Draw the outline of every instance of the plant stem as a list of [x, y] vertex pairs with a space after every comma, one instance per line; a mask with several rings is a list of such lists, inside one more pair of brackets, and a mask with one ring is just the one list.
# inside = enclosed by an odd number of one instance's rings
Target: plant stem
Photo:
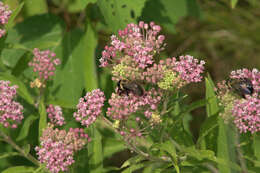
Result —
[[[152, 161], [156, 161], [171, 162], [171, 159], [168, 157], [161, 157], [159, 158], [151, 156], [147, 153], [144, 152], [138, 148], [132, 143], [124, 138], [123, 138], [126, 143], [127, 147], [131, 150], [137, 153], [138, 154], [139, 154], [145, 158]], [[119, 129], [113, 128], [113, 123], [108, 120], [108, 119], [103, 116], [102, 116], [104, 121], [106, 122], [109, 127], [111, 127], [111, 129], [113, 129], [116, 133], [120, 134], [121, 133], [117, 130]]]
[[4, 141], [9, 144], [19, 152], [22, 156], [26, 158], [33, 163], [38, 166], [40, 165], [37, 159], [35, 159], [32, 155], [28, 153], [28, 154], [14, 142], [11, 138], [1, 131], [0, 132], [0, 136], [2, 136]]

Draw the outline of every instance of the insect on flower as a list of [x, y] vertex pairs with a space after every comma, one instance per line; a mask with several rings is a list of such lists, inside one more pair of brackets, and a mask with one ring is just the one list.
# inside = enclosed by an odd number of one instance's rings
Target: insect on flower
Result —
[[228, 87], [231, 89], [237, 94], [243, 98], [245, 98], [246, 95], [252, 95], [254, 91], [253, 85], [250, 79], [246, 78], [235, 79], [233, 78], [229, 78], [227, 81]]
[[131, 93], [138, 96], [143, 96], [144, 94], [144, 90], [142, 86], [136, 82], [132, 81], [130, 82], [126, 80], [119, 80], [119, 82], [117, 84], [117, 92], [119, 95], [126, 94], [128, 97], [129, 93]]

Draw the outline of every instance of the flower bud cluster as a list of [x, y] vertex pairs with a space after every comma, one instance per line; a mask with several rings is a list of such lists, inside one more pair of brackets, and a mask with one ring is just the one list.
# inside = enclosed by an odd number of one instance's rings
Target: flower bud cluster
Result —
[[48, 112], [48, 117], [50, 120], [52, 124], [59, 126], [61, 126], [65, 124], [65, 121], [63, 115], [62, 110], [60, 106], [55, 106], [51, 104], [50, 104], [46, 110], [47, 114]]
[[56, 57], [56, 54], [48, 50], [44, 51], [40, 51], [39, 49], [35, 48], [33, 52], [34, 56], [32, 61], [30, 63], [29, 61], [29, 66], [33, 67], [33, 71], [38, 73], [39, 78], [42, 83], [43, 83], [47, 80], [51, 78], [50, 77], [54, 75], [56, 68], [56, 66], [60, 64], [60, 60], [58, 58], [54, 58]]
[[0, 28], [1, 26], [0, 31], [0, 38], [4, 36], [2, 35], [5, 35], [6, 32], [4, 28], [3, 30], [3, 26], [8, 23], [8, 21], [12, 13], [11, 9], [10, 11], [8, 5], [4, 5], [4, 3], [2, 2], [0, 2]]
[[16, 95], [16, 89], [19, 87], [15, 85], [13, 86], [9, 86], [11, 82], [7, 81], [0, 80], [0, 124], [1, 124], [5, 127], [17, 128], [17, 124], [21, 122], [24, 117], [23, 116], [22, 109], [23, 111], [23, 106], [19, 103], [15, 101], [14, 100], [14, 99]]
[[79, 129], [79, 128], [74, 129], [70, 128], [71, 129], [67, 132], [64, 130], [54, 129], [54, 125], [50, 124], [48, 124], [48, 126], [44, 129], [41, 139], [40, 137], [41, 144], [35, 148], [36, 151], [40, 162], [46, 165], [46, 167], [50, 172], [54, 173], [58, 173], [61, 171], [67, 171], [69, 166], [75, 162], [73, 158], [75, 152], [81, 150], [87, 142], [91, 141], [90, 140], [89, 136], [85, 133], [83, 129]]
[[[245, 95], [245, 98], [240, 97], [236, 94], [233, 93], [233, 89], [224, 82], [218, 84], [217, 93], [220, 103], [224, 108], [224, 109], [221, 115], [226, 121], [232, 120], [241, 133], [245, 133], [247, 132], [254, 133], [260, 131], [260, 99], [259, 95], [260, 87], [260, 72], [256, 69], [251, 70], [245, 69], [239, 69], [239, 70], [231, 72], [230, 77], [231, 78], [239, 81], [245, 79], [245, 78], [251, 81], [253, 88], [254, 92], [251, 94]], [[237, 88], [238, 87], [242, 87], [242, 84], [238, 84]]]
[[220, 116], [222, 117], [226, 124], [227, 123], [232, 119], [232, 111], [234, 104], [234, 103], [237, 98], [232, 92], [229, 87], [225, 80], [221, 82], [217, 83], [217, 87], [216, 90], [217, 94], [217, 98], [218, 98], [220, 102], [219, 101], [219, 106], [223, 108], [224, 109], [221, 113], [220, 111]]
[[75, 115], [73, 115], [76, 120], [77, 121], [81, 122], [82, 125], [87, 127], [96, 121], [97, 117], [101, 114], [102, 110], [101, 110], [104, 104], [105, 98], [104, 93], [98, 89], [97, 89], [91, 92], [88, 92], [82, 99], [81, 97], [77, 106], [78, 111], [73, 114]]

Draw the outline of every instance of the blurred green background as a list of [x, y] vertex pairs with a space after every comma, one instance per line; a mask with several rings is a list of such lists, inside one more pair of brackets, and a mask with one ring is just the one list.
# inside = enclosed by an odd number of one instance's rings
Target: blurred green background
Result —
[[[256, 0], [139, 0], [23, 0], [5, 0], [12, 10], [22, 7], [13, 24], [14, 28], [10, 30], [10, 33], [7, 38], [7, 42], [13, 49], [5, 48], [2, 53], [5, 65], [13, 69], [12, 74], [21, 78], [21, 72], [29, 79], [24, 82], [29, 84], [30, 74], [27, 70], [27, 64], [32, 56], [24, 52], [31, 50], [36, 47], [43, 49], [50, 49], [56, 52], [58, 56], [62, 57], [62, 66], [54, 82], [54, 86], [50, 91], [62, 97], [65, 101], [61, 105], [68, 108], [76, 104], [79, 97], [82, 93], [82, 87], [86, 90], [90, 90], [98, 86], [104, 90], [108, 99], [116, 84], [112, 84], [108, 71], [98, 68], [98, 60], [105, 45], [108, 44], [111, 34], [115, 33], [119, 29], [123, 29], [127, 23], [143, 20], [147, 22], [153, 21], [162, 26], [162, 31], [166, 36], [166, 52], [161, 56], [166, 57], [178, 56], [188, 54], [206, 61], [206, 70], [211, 76], [214, 81], [219, 81], [227, 78], [230, 71], [240, 68], [260, 68], [260, 1]], [[203, 81], [202, 83], [189, 86], [185, 89], [191, 97], [187, 98], [185, 102], [190, 102], [193, 100], [198, 100], [205, 97], [205, 85]], [[199, 128], [206, 115], [205, 108], [200, 108], [192, 112], [191, 130], [196, 138], [198, 136]], [[79, 85], [71, 87], [68, 83], [76, 83]], [[95, 71], [97, 68], [97, 82], [95, 82]], [[67, 73], [71, 68], [75, 68], [72, 73]], [[87, 28], [88, 29], [86, 35], [82, 32]], [[80, 65], [85, 71], [80, 71], [81, 68], [77, 69]], [[65, 96], [63, 91], [68, 91]], [[85, 41], [80, 39], [86, 37]], [[83, 59], [84, 63], [80, 63]], [[24, 2], [23, 6], [20, 5]]]

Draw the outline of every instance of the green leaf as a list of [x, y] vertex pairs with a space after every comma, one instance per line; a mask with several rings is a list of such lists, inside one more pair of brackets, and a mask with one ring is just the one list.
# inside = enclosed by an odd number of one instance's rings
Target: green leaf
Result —
[[197, 159], [200, 161], [204, 160], [202, 159], [214, 160], [216, 159], [215, 154], [213, 151], [209, 150], [198, 150], [193, 147], [187, 147], [189, 148], [185, 148], [185, 153], [189, 154], [188, 155]]
[[34, 48], [45, 49], [55, 47], [60, 44], [65, 26], [64, 22], [58, 17], [54, 15], [50, 14], [46, 14], [42, 15], [36, 15], [28, 18], [22, 22], [17, 24], [14, 28], [15, 32], [20, 36], [15, 40], [19, 43], [23, 45], [28, 48], [32, 49]]
[[160, 149], [165, 151], [170, 154], [170, 156], [174, 159], [172, 160], [177, 161], [177, 158], [175, 146], [169, 141], [167, 141], [165, 142], [160, 145]]
[[222, 166], [232, 168], [234, 170], [241, 172], [242, 170], [238, 164], [237, 163], [226, 160], [226, 159], [217, 158], [216, 157], [215, 162], [218, 163], [219, 167]]
[[20, 88], [17, 89], [19, 95], [27, 101], [28, 103], [33, 104], [34, 104], [34, 99], [28, 91], [26, 86], [25, 86], [23, 82], [22, 82], [17, 78], [16, 77], [6, 73], [0, 73], [0, 79], [2, 80], [6, 80], [10, 81], [12, 85], [16, 85]]
[[[260, 136], [256, 134], [254, 134], [253, 137], [254, 137], [253, 142], [254, 153], [257, 159], [257, 161], [260, 161]], [[260, 167], [260, 162], [256, 162], [255, 165], [256, 167]]]
[[199, 137], [197, 141], [197, 144], [200, 144], [201, 140], [205, 137], [214, 129], [218, 126], [218, 122], [217, 124], [219, 116], [218, 114], [215, 115], [211, 116], [207, 119], [205, 121], [202, 125], [201, 130], [200, 128], [200, 133]]
[[27, 145], [23, 146], [23, 149], [25, 154], [29, 154], [30, 150], [31, 149], [30, 144], [25, 144]]
[[160, 149], [164, 150], [165, 151], [169, 154], [170, 154], [171, 157], [173, 162], [173, 166], [174, 166], [177, 173], [180, 173], [180, 169], [178, 165], [178, 161], [175, 147], [170, 141], [166, 141], [165, 143], [161, 144]]
[[[208, 118], [212, 116], [217, 115], [219, 111], [218, 102], [217, 98], [215, 94], [215, 86], [208, 73], [208, 78], [205, 78], [206, 92], [206, 99], [207, 103], [206, 106], [207, 116]], [[199, 142], [200, 148], [204, 149], [209, 148], [215, 151], [216, 151], [217, 141], [216, 134], [217, 136], [217, 129], [215, 130], [211, 130], [210, 133], [207, 134], [207, 136], [201, 137]], [[216, 124], [218, 123], [216, 122], [215, 122]], [[204, 136], [206, 134], [205, 132]], [[211, 121], [210, 119], [209, 121]]]
[[[234, 144], [235, 138], [235, 133], [233, 129], [225, 124], [224, 123], [223, 119], [219, 119], [218, 121], [219, 127], [217, 142], [217, 157], [226, 161], [234, 162], [235, 164], [236, 160], [236, 150], [235, 152], [236, 147], [235, 142]], [[219, 164], [218, 167], [220, 171], [220, 172], [224, 172], [227, 173], [232, 172], [232, 168], [229, 166], [224, 166], [221, 164]]]
[[110, 167], [103, 168], [102, 173], [111, 173], [113, 171], [119, 171], [120, 169], [120, 168], [112, 166], [108, 166]]
[[238, 1], [239, 0], [231, 0], [231, 8], [234, 9], [235, 8]]
[[[97, 39], [93, 28], [91, 25], [91, 23], [87, 23], [85, 34], [83, 36], [81, 40], [80, 45], [82, 49], [83, 62], [80, 62], [84, 64], [84, 83], [85, 89], [86, 91], [90, 91], [96, 88], [98, 83], [97, 80], [96, 61], [95, 52], [97, 44]], [[87, 22], [89, 22], [88, 19]]]
[[[84, 65], [84, 57], [86, 52], [85, 50], [86, 44], [82, 44], [82, 41], [84, 33], [80, 30], [73, 30], [73, 31], [66, 33], [62, 41], [62, 44], [58, 46], [55, 51], [57, 56], [61, 59], [61, 65], [57, 68], [56, 73], [53, 80], [53, 84], [50, 89], [50, 96], [46, 102], [55, 102], [56, 100], [61, 103], [68, 108], [74, 107], [75, 108], [78, 103], [79, 98], [81, 97], [84, 86], [84, 75], [86, 68]], [[89, 44], [91, 43], [86, 43]]]
[[102, 142], [102, 136], [101, 136], [99, 131], [98, 130], [95, 126], [97, 124], [94, 124], [90, 127], [92, 140], [88, 145], [89, 164], [90, 165], [91, 173], [100, 173], [102, 171], [103, 167], [103, 159]]
[[18, 136], [16, 140], [18, 141], [22, 140], [26, 138], [29, 132], [31, 124], [37, 119], [38, 119], [38, 117], [34, 115], [29, 115], [25, 120], [23, 123], [23, 125]]
[[214, 84], [211, 79], [210, 77], [206, 78], [205, 77], [206, 91], [206, 99], [208, 104], [206, 105], [207, 115], [209, 117], [215, 114], [217, 114], [217, 113], [219, 110], [218, 104], [214, 89], [215, 88]]
[[125, 168], [133, 164], [136, 164], [146, 159], [138, 155], [136, 156], [134, 156], [125, 161], [120, 168]]
[[39, 123], [39, 139], [42, 135], [43, 130], [47, 125], [47, 115], [45, 106], [44, 102], [44, 98], [42, 96], [39, 104], [39, 112], [40, 116]]
[[124, 171], [121, 172], [123, 173], [134, 173], [135, 171], [140, 169], [146, 166], [145, 163], [140, 163], [138, 164], [132, 165], [124, 170]]
[[68, 11], [72, 13], [78, 12], [84, 10], [89, 3], [95, 3], [98, 1], [96, 0], [75, 0], [71, 1], [68, 1], [67, 7], [68, 5]]
[[47, 13], [48, 11], [47, 1], [43, 0], [25, 0], [25, 12], [27, 16], [33, 16], [39, 14]]
[[191, 16], [200, 17], [201, 13], [198, 5], [196, 1], [197, 0], [162, 0], [164, 1], [158, 0], [148, 0], [146, 4], [145, 3], [145, 8], [143, 9], [142, 18], [144, 21], [154, 21], [157, 23], [163, 24], [163, 27], [168, 30], [173, 32], [175, 29], [174, 25], [183, 17], [187, 16]]
[[26, 69], [27, 67], [28, 69], [28, 64], [31, 59], [30, 53], [25, 53], [17, 62], [12, 71], [12, 75], [16, 76], [17, 77], [21, 75]]
[[206, 100], [204, 99], [199, 100], [195, 101], [186, 107], [185, 108], [183, 112], [186, 113], [188, 113], [198, 108], [202, 107], [206, 105]]
[[103, 157], [106, 158], [111, 156], [113, 156], [111, 155], [115, 153], [123, 150], [126, 149], [125, 145], [123, 141], [120, 141], [116, 139], [110, 138], [106, 138], [104, 139], [103, 148]]
[[117, 32], [120, 28], [121, 29], [125, 28], [127, 24], [132, 23], [136, 23], [137, 17], [141, 16], [142, 8], [143, 8], [146, 1], [147, 0], [130, 0], [132, 1], [126, 0], [119, 0], [121, 1], [115, 0], [109, 0], [111, 1], [103, 0], [98, 0], [97, 5], [98, 3], [99, 8], [105, 19], [105, 21], [112, 30], [113, 32]]
[[[58, 17], [54, 15], [50, 14], [45, 14], [43, 15], [38, 15], [30, 17], [21, 22], [17, 24], [12, 28], [9, 29], [7, 37], [5, 42], [10, 46], [3, 49], [1, 57], [6, 65], [10, 67], [14, 67], [19, 60], [24, 54], [24, 53], [28, 51], [32, 52], [33, 48], [45, 49], [49, 49], [58, 46], [61, 42], [62, 37], [65, 26], [64, 22]], [[30, 73], [27, 77], [31, 78], [33, 77]]]
[[14, 21], [16, 17], [22, 9], [24, 4], [24, 2], [22, 2], [12, 13], [9, 19], [7, 24], [5, 26], [6, 31], [8, 31], [12, 26], [13, 28], [14, 22]]
[[16, 167], [11, 167], [4, 170], [2, 173], [31, 173], [36, 169], [34, 167], [24, 166], [14, 166]]
[[7, 153], [1, 153], [0, 155], [0, 159], [3, 159], [9, 157], [20, 155], [19, 153], [15, 152], [9, 152]]

